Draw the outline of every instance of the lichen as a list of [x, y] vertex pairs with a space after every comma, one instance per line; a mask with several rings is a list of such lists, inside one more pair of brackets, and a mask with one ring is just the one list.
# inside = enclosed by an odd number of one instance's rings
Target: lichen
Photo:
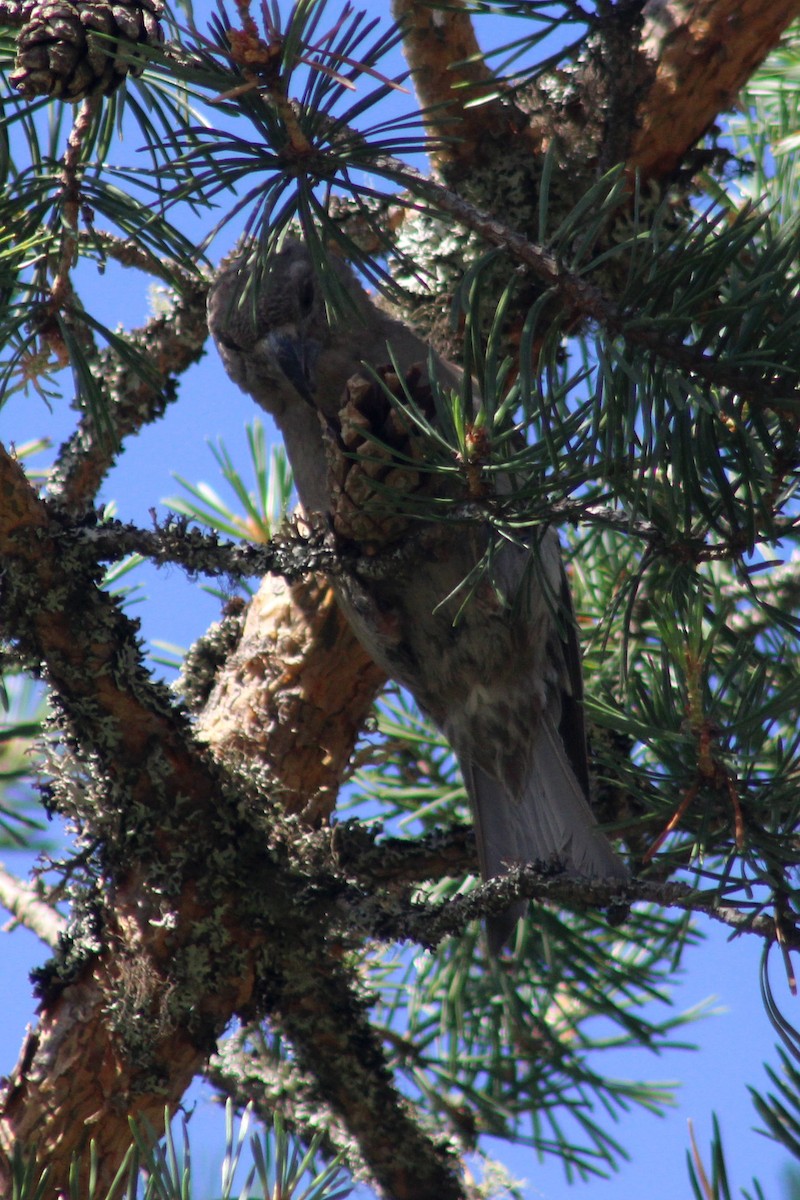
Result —
[[213, 625], [191, 646], [184, 659], [179, 677], [174, 686], [174, 691], [182, 696], [190, 712], [199, 713], [207, 702], [215, 682], [217, 673], [238, 645], [244, 625], [245, 611], [238, 608]]

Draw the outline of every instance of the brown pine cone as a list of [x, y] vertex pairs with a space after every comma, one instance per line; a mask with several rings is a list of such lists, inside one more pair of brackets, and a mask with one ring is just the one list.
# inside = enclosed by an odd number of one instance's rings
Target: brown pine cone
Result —
[[80, 3], [71, 3], [67, 0], [43, 0], [26, 11], [26, 20], [18, 36], [16, 66], [10, 77], [12, 85], [26, 100], [43, 94], [73, 102], [99, 92], [107, 96], [116, 89], [128, 74], [139, 75], [143, 68], [115, 56], [116, 43], [95, 35], [102, 34], [131, 43], [156, 45], [164, 41], [158, 18], [163, 10], [163, 0], [86, 0]]
[[407, 374], [404, 387], [389, 366], [377, 369], [384, 385], [358, 374], [348, 380], [342, 404], [334, 421], [328, 421], [326, 445], [332, 506], [333, 527], [338, 536], [361, 545], [362, 550], [382, 548], [407, 534], [410, 522], [409, 505], [415, 498], [442, 491], [438, 477], [425, 468], [426, 440], [411, 420], [391, 405], [385, 387], [406, 402], [409, 395], [427, 419], [433, 417], [434, 411], [430, 385], [419, 367], [412, 367]]

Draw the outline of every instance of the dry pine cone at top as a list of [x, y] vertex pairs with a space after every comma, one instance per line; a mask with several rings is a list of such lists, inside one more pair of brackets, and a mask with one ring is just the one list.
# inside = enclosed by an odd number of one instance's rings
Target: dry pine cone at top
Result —
[[124, 39], [128, 43], [159, 45], [163, 38], [158, 18], [163, 10], [162, 0], [115, 0], [111, 3], [94, 0], [74, 5], [66, 0], [46, 0], [25, 11], [25, 22], [17, 38], [16, 66], [10, 77], [12, 86], [26, 99], [46, 95], [70, 101], [78, 101], [97, 92], [108, 95], [118, 87], [128, 73], [137, 74], [142, 70], [129, 62], [115, 57], [115, 43], [107, 41], [107, 37]]

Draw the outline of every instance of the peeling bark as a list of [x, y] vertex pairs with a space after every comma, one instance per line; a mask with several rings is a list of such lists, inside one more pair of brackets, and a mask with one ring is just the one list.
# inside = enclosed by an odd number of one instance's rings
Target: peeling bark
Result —
[[301, 813], [312, 825], [330, 816], [357, 736], [385, 676], [362, 649], [339, 610], [330, 587], [321, 577], [292, 585], [268, 576], [250, 605], [239, 644], [222, 669], [198, 725], [198, 734], [221, 758], [261, 763], [276, 780], [276, 799], [289, 813]]
[[630, 170], [639, 170], [645, 177], [668, 178], [679, 164], [683, 154], [705, 134], [718, 116], [731, 108], [748, 78], [777, 43], [790, 22], [800, 13], [799, 0], [706, 0], [654, 0], [645, 7], [646, 22], [641, 50], [652, 71], [652, 84], [639, 106], [636, 130], [626, 162]]

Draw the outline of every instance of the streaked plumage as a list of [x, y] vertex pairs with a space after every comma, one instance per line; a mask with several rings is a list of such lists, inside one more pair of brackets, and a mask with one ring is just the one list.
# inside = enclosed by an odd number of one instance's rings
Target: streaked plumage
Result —
[[[627, 871], [596, 824], [589, 803], [579, 657], [569, 594], [555, 531], [532, 532], [526, 543], [503, 542], [496, 547], [491, 581], [483, 580], [465, 606], [458, 590], [485, 550], [490, 529], [472, 524], [447, 537], [437, 532], [424, 555], [409, 558], [406, 570], [378, 579], [358, 573], [358, 564], [336, 581], [339, 599], [359, 639], [376, 661], [414, 696], [421, 709], [443, 730], [459, 761], [472, 805], [481, 870], [486, 879], [503, 873], [507, 865], [559, 859], [567, 871], [584, 876], [626, 880]], [[393, 360], [403, 370], [429, 362], [429, 349], [414, 333], [376, 308], [344, 264], [335, 267], [353, 299], [353, 312], [333, 326], [328, 322], [307, 249], [297, 240], [287, 240], [275, 259], [257, 300], [238, 303], [246, 278], [236, 262], [221, 270], [209, 298], [209, 325], [230, 377], [273, 416], [282, 432], [301, 501], [308, 512], [331, 511], [324, 425], [335, 423], [348, 379]], [[526, 908], [524, 901], [488, 923], [490, 947], [498, 951]], [[457, 381], [454, 369], [436, 359], [436, 372], [445, 386]]]

